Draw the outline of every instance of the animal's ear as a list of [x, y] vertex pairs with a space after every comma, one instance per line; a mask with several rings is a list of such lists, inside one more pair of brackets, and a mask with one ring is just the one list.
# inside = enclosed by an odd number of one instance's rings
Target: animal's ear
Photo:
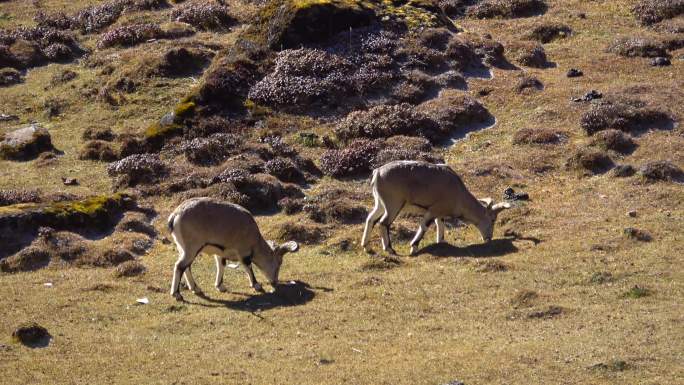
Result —
[[299, 248], [299, 246], [297, 242], [293, 241], [288, 241], [279, 246], [279, 249], [282, 250], [283, 254], [287, 252], [296, 252]]
[[512, 207], [512, 205], [508, 202], [500, 202], [502, 203], [498, 203], [492, 206], [492, 211], [497, 212], [497, 213], [505, 209], [508, 209]]
[[493, 203], [493, 199], [491, 198], [484, 198], [482, 199], [477, 199], [486, 207], [490, 209]]

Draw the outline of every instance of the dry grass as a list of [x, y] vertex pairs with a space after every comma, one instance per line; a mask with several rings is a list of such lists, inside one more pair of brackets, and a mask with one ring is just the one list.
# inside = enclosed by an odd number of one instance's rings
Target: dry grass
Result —
[[[549, 384], [681, 383], [684, 343], [680, 305], [684, 291], [684, 250], [681, 239], [684, 193], [680, 185], [669, 182], [641, 183], [637, 177], [613, 178], [607, 175], [583, 178], [562, 167], [536, 173], [535, 164], [561, 165], [573, 150], [589, 141], [578, 122], [589, 106], [567, 101], [592, 89], [614, 94], [627, 90], [680, 118], [684, 116], [680, 60], [670, 67], [652, 68], [641, 60], [604, 52], [617, 35], [632, 36], [643, 32], [630, 10], [635, 1], [549, 1], [545, 21], [567, 24], [575, 34], [544, 46], [557, 68], [527, 69], [545, 85], [544, 91], [522, 96], [514, 90], [519, 70], [496, 70], [493, 79], [467, 79], [471, 90], [492, 89], [478, 100], [497, 118], [497, 125], [444, 149], [444, 157], [477, 196], [498, 198], [508, 185], [529, 193], [532, 201], [501, 214], [493, 245], [483, 246], [474, 228], [447, 229], [447, 241], [455, 247], [430, 247], [417, 258], [383, 259], [376, 231], [370, 244], [381, 255], [368, 256], [358, 248], [363, 223], [332, 223], [328, 240], [286, 256], [280, 280], [297, 281], [278, 296], [251, 293], [241, 270], [226, 269], [227, 294], [213, 291], [214, 262], [207, 256], [199, 257], [192, 270], [207, 299], [184, 292], [188, 303], [178, 304], [166, 293], [176, 252], [172, 245], [159, 242], [141, 259], [147, 273], [131, 280], [113, 279], [111, 268], [49, 267], [26, 273], [0, 273], [0, 383], [279, 383], [440, 384], [459, 379], [468, 384], [528, 383]], [[99, 74], [107, 64], [94, 67], [69, 63], [35, 68], [20, 85], [0, 89], [3, 102], [0, 113], [18, 113], [22, 122], [45, 121], [55, 146], [65, 153], [46, 166], [0, 160], [0, 190], [39, 189], [44, 193], [65, 192], [60, 177], [77, 177], [81, 183], [65, 191], [85, 195], [112, 191], [105, 163], [78, 160], [82, 132], [96, 121], [116, 133], [138, 133], [171, 109], [193, 84], [192, 78], [147, 79], [116, 108], [81, 93], [104, 85], [108, 77]], [[644, 132], [635, 138], [640, 147], [619, 162], [640, 166], [662, 158], [684, 168], [682, 127]], [[524, 18], [512, 20], [468, 18], [459, 23], [469, 31], [494, 34], [505, 41], [517, 40], [538, 21]], [[513, 146], [513, 134], [529, 126], [567, 133], [566, 146]], [[11, 342], [12, 331], [26, 322], [38, 322], [54, 336], [47, 348], [33, 350]], [[175, 43], [161, 41], [119, 51], [93, 55], [115, 67], [115, 76], [144, 50], [166, 53]], [[12, 13], [13, 19], [0, 18], [1, 28], [29, 22], [35, 11], [30, 1], [3, 2], [0, 13]], [[264, 233], [273, 240], [286, 223], [306, 221], [306, 213], [257, 216]], [[366, 180], [341, 181], [324, 178], [305, 194], [328, 188], [357, 189], [367, 194], [357, 202], [370, 210], [372, 203]], [[263, 125], [298, 125], [322, 137], [330, 132], [330, 125], [289, 116], [267, 117]], [[147, 197], [161, 216], [153, 223], [160, 236], [167, 236], [163, 217], [178, 203], [175, 198]], [[96, 1], [43, 0], [44, 8], [70, 13]], [[44, 102], [51, 97], [63, 100], [66, 108], [49, 122], [44, 114]], [[477, 176], [471, 170], [486, 162], [503, 165], [507, 173]], [[622, 233], [628, 228], [648, 229], [654, 241], [637, 243]], [[511, 299], [523, 289], [536, 292], [528, 307], [512, 308]], [[201, 33], [207, 44], [229, 45], [235, 34]], [[46, 88], [55, 74], [67, 68], [78, 73], [77, 79]], [[571, 67], [581, 68], [586, 76], [569, 80], [563, 75]], [[480, 272], [489, 263], [511, 267], [506, 271]], [[116, 248], [120, 239], [99, 239], [100, 247]], [[300, 150], [308, 157], [318, 160], [323, 148]], [[433, 225], [420, 246], [430, 246], [434, 240]], [[408, 254], [407, 242], [394, 242], [399, 254]], [[504, 229], [514, 229], [521, 237], [503, 239]], [[18, 122], [0, 122], [0, 133], [6, 132]], [[346, 251], [336, 247], [342, 238], [351, 240]], [[91, 36], [83, 44], [94, 49], [98, 37]], [[592, 278], [595, 272], [608, 272], [612, 278]], [[149, 297], [149, 305], [136, 305], [136, 298]], [[637, 209], [636, 219], [624, 214]], [[524, 237], [541, 239], [536, 245]]]

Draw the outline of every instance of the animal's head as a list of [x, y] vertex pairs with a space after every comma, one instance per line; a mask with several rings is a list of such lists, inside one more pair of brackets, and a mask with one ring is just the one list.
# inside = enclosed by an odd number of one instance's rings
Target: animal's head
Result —
[[494, 226], [499, 213], [504, 210], [512, 207], [511, 203], [505, 202], [494, 204], [492, 198], [485, 198], [477, 200], [485, 207], [485, 217], [480, 220], [476, 225], [481, 233], [484, 242], [490, 242], [493, 236]]
[[278, 281], [279, 270], [282, 264], [284, 254], [297, 251], [299, 247], [298, 243], [294, 241], [289, 241], [279, 245], [272, 241], [267, 242], [271, 249], [273, 258], [265, 264], [267, 266], [260, 266], [270, 283], [274, 288]]

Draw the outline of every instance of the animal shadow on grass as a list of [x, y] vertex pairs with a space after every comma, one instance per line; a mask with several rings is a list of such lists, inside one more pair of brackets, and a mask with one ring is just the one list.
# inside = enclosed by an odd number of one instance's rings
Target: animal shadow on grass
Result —
[[[203, 299], [218, 306], [223, 306], [229, 309], [251, 312], [269, 310], [274, 308], [296, 306], [303, 305], [313, 300], [316, 294], [314, 288], [326, 292], [331, 291], [334, 289], [319, 287], [313, 287], [306, 283], [301, 281], [292, 281], [286, 284], [278, 284], [275, 293], [262, 293], [254, 295], [242, 293], [233, 293], [247, 296], [246, 298], [237, 300], [226, 300], [210, 298], [205, 295], [199, 296]], [[194, 303], [203, 306], [215, 307], [214, 305], [210, 305], [199, 303]]]
[[490, 243], [469, 245], [465, 247], [457, 247], [446, 243], [432, 244], [419, 250], [417, 254], [429, 254], [438, 257], [498, 257], [517, 252], [518, 248], [513, 243], [513, 239], [506, 238], [493, 240]]

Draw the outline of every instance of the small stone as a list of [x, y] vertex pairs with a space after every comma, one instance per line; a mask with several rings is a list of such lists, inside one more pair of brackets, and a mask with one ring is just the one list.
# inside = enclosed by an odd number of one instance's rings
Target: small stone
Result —
[[669, 58], [665, 57], [656, 57], [651, 60], [651, 66], [670, 66], [671, 64], [671, 62]]
[[583, 76], [583, 72], [580, 70], [573, 68], [572, 68], [567, 72], [566, 76], [569, 78], [579, 77]]
[[63, 177], [61, 178], [64, 185], [71, 186], [75, 186], [79, 184], [78, 180], [74, 178], [67, 177]]
[[626, 214], [630, 217], [635, 217], [637, 216], [637, 212], [635, 210], [631, 210]]
[[444, 385], [465, 385], [464, 382], [458, 380], [455, 380], [451, 381], [447, 383], [443, 384]]

